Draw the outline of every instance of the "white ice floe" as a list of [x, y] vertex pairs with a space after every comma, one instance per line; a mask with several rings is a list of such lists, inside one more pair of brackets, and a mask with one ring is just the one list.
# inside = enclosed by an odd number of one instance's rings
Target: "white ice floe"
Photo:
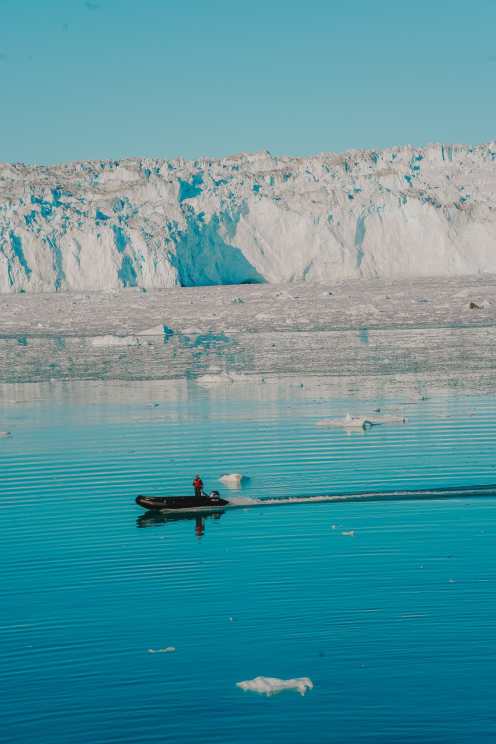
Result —
[[333, 427], [342, 428], [350, 430], [366, 429], [379, 425], [397, 423], [406, 423], [407, 418], [400, 416], [352, 416], [348, 412], [344, 418], [328, 419], [323, 419], [316, 422], [316, 426], [327, 427]]
[[232, 473], [228, 474], [224, 474], [219, 477], [219, 481], [220, 481], [225, 485], [230, 488], [239, 488], [242, 483], [249, 479], [245, 475], [238, 473]]
[[295, 678], [286, 680], [277, 678], [259, 676], [251, 680], [237, 682], [236, 686], [246, 691], [251, 691], [270, 696], [281, 692], [285, 690], [296, 690], [302, 695], [314, 687], [312, 680], [307, 677]]
[[355, 532], [354, 530], [351, 530], [347, 531], [342, 531], [341, 534], [342, 536], [353, 537], [355, 536]]
[[148, 653], [152, 654], [159, 653], [174, 653], [177, 649], [173, 646], [163, 647], [165, 648], [154, 649], [150, 648], [148, 649]]

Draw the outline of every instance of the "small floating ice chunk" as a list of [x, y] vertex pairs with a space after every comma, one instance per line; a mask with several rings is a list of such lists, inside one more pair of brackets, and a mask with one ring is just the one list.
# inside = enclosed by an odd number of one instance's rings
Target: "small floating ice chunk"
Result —
[[310, 678], [306, 677], [296, 678], [286, 680], [277, 678], [259, 676], [251, 680], [237, 682], [236, 686], [245, 691], [250, 691], [269, 696], [279, 693], [285, 690], [296, 690], [303, 696], [308, 690], [313, 689], [314, 685]]
[[316, 422], [316, 426], [322, 426], [335, 427], [349, 429], [364, 429], [374, 425], [372, 421], [365, 417], [361, 417], [351, 416], [348, 412], [345, 417], [341, 419], [323, 419]]
[[219, 477], [219, 481], [220, 481], [228, 487], [232, 487], [237, 488], [241, 485], [242, 482], [248, 480], [247, 476], [239, 473], [231, 473], [229, 474], [224, 474]]
[[173, 646], [163, 647], [165, 648], [154, 649], [150, 648], [148, 649], [148, 653], [152, 654], [159, 653], [174, 653], [177, 649]]
[[406, 423], [406, 418], [401, 416], [390, 416], [386, 415], [380, 416], [353, 416], [347, 413], [345, 417], [341, 419], [323, 419], [316, 422], [316, 426], [321, 426], [342, 428], [350, 430], [363, 429], [367, 429], [375, 426], [392, 423]]
[[342, 536], [353, 537], [355, 536], [355, 532], [354, 530], [351, 530], [347, 531], [342, 531], [341, 534]]

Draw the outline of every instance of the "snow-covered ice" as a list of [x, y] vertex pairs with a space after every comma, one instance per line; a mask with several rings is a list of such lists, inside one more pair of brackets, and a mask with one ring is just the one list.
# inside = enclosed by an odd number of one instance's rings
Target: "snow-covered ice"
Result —
[[333, 427], [349, 429], [365, 429], [374, 425], [374, 422], [370, 419], [366, 417], [351, 416], [348, 412], [345, 417], [340, 419], [323, 419], [316, 422], [316, 426], [327, 427]]
[[239, 682], [236, 683], [237, 687], [246, 691], [250, 691], [269, 696], [279, 693], [285, 690], [296, 690], [303, 696], [309, 690], [313, 689], [314, 685], [311, 679], [307, 677], [288, 679], [283, 679], [261, 676], [259, 676], [253, 679]]

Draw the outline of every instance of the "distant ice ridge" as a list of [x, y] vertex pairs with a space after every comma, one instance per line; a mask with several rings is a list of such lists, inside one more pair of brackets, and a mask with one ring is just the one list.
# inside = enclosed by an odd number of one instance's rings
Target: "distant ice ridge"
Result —
[[0, 165], [0, 292], [116, 289], [126, 287], [156, 288], [210, 284], [334, 280], [357, 277], [443, 276], [496, 272], [496, 142], [480, 146], [430, 145], [424, 148], [397, 147], [381, 151], [359, 150], [338, 154], [326, 153], [307, 158], [276, 157], [267, 152], [215, 159], [161, 161], [149, 159], [79, 162], [53, 166]]

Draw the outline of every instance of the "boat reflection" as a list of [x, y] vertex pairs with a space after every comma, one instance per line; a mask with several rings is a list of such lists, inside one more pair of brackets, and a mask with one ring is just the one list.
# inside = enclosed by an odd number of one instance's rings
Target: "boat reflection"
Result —
[[173, 522], [188, 521], [194, 521], [195, 525], [194, 532], [197, 537], [201, 537], [205, 532], [205, 521], [208, 519], [220, 519], [224, 513], [224, 509], [214, 509], [197, 513], [177, 513], [154, 511], [148, 511], [138, 517], [136, 523], [137, 527], [141, 528], [148, 527], [156, 527]]

